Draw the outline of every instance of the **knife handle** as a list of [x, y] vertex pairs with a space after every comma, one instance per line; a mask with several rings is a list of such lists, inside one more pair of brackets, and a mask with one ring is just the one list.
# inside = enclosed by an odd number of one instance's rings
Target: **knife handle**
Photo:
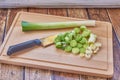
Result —
[[21, 51], [25, 49], [30, 48], [37, 45], [40, 45], [41, 43], [40, 39], [35, 39], [33, 40], [32, 40], [21, 43], [14, 45], [13, 45], [8, 48], [7, 55], [9, 55], [9, 56], [17, 52]]

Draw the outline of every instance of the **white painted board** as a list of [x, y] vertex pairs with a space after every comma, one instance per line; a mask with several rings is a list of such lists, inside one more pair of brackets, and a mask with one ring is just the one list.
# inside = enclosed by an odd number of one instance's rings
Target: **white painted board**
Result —
[[23, 0], [25, 1], [21, 0], [0, 0], [0, 8], [10, 8], [25, 7], [31, 7], [46, 8], [95, 8], [93, 7], [100, 8], [108, 8], [106, 7], [113, 8], [120, 8], [120, 0]]

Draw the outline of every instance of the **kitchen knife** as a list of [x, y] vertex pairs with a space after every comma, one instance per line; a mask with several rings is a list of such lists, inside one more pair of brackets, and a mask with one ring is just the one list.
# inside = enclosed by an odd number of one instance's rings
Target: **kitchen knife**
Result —
[[14, 45], [13, 45], [8, 48], [7, 55], [9, 55], [9, 56], [16, 53], [17, 52], [24, 50], [28, 48], [30, 48], [36, 46], [40, 46], [40, 45], [44, 47], [48, 46], [49, 45], [54, 43], [54, 39], [58, 36], [56, 35], [51, 35], [53, 36], [49, 36], [45, 38], [37, 39], [31, 40], [21, 43]]

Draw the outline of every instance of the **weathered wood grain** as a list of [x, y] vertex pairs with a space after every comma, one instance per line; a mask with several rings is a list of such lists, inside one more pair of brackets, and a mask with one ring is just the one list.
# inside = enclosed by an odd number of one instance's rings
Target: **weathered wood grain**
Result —
[[22, 8], [18, 9], [8, 9], [8, 18], [7, 16], [8, 20], [6, 23], [7, 28], [6, 26], [6, 31], [7, 33], [9, 29], [17, 13], [17, 12], [22, 11], [27, 11], [27, 9], [23, 9]]
[[[7, 10], [3, 9], [0, 9], [0, 46], [2, 44], [4, 31], [5, 24], [7, 15]], [[1, 69], [2, 71], [1, 65], [0, 63], [0, 80], [1, 78], [2, 74], [1, 76], [2, 72]]]
[[48, 14], [48, 9], [44, 8], [46, 9], [33, 8], [29, 8], [28, 11], [29, 12], [39, 13], [44, 14]]
[[10, 65], [4, 64], [2, 64], [1, 69], [1, 80], [23, 80], [23, 71], [22, 73], [23, 69], [22, 71], [23, 68], [19, 66]]
[[73, 8], [75, 9], [70, 9], [66, 10], [68, 11], [68, 16], [70, 17], [83, 19], [87, 19], [88, 17], [86, 10], [87, 9], [79, 9]]
[[97, 20], [110, 22], [109, 19], [109, 17], [107, 13], [106, 9], [87, 9], [88, 14], [88, 18], [91, 19]]
[[7, 16], [7, 9], [0, 9], [0, 46], [2, 42], [2, 40], [4, 29]]
[[114, 54], [113, 55], [114, 59], [113, 57], [114, 65], [114, 74], [112, 78], [108, 80], [120, 80], [120, 44], [116, 36], [116, 34], [114, 30], [113, 32], [113, 41], [114, 45], [113, 50]]
[[119, 14], [120, 10], [120, 9], [107, 9], [111, 22], [113, 25], [113, 30], [114, 28], [113, 33], [113, 41], [114, 45], [113, 49], [114, 53], [113, 58], [114, 56], [113, 60], [114, 58], [114, 73], [113, 78], [109, 79], [110, 80], [120, 80], [120, 74], [119, 76], [120, 72], [120, 62], [119, 64], [120, 56], [120, 33], [119, 35], [120, 31], [119, 33], [120, 26], [120, 22], [119, 24], [120, 18], [120, 12]]
[[67, 73], [54, 71], [52, 73], [51, 79], [54, 80], [80, 80], [80, 76], [77, 74]]
[[46, 70], [42, 70], [37, 68], [32, 68], [26, 67], [25, 72], [25, 80], [51, 80], [51, 75], [50, 71]]
[[106, 80], [108, 79], [100, 77], [90, 76], [83, 76], [84, 79], [81, 80]]
[[110, 19], [113, 25], [113, 27], [115, 31], [115, 32], [117, 35], [117, 37], [120, 43], [120, 9], [107, 9]]
[[[23, 80], [23, 70], [24, 72], [23, 67], [11, 65], [1, 64], [1, 73], [5, 73], [3, 74], [1, 74], [1, 79], [6, 80]], [[6, 31], [5, 29], [6, 32], [4, 33], [7, 33], [10, 27], [15, 16], [17, 12], [22, 11], [27, 11], [27, 9], [8, 9], [6, 14], [8, 15], [6, 15], [7, 19], [5, 24], [6, 26]], [[5, 75], [4, 76], [4, 74], [5, 74]]]
[[48, 9], [48, 14], [52, 15], [63, 16], [67, 16], [67, 9], [56, 9], [52, 8], [54, 9]]

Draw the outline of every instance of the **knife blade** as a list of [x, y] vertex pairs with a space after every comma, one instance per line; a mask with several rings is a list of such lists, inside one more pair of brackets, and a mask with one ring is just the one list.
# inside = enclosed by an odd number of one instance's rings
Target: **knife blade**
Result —
[[41, 46], [45, 47], [50, 45], [54, 43], [54, 39], [57, 37], [57, 33], [56, 35], [52, 35], [44, 38], [39, 39], [35, 39], [24, 42], [10, 46], [9, 47], [7, 51], [7, 55], [9, 56], [14, 54], [18, 52], [32, 47], [37, 46]]

